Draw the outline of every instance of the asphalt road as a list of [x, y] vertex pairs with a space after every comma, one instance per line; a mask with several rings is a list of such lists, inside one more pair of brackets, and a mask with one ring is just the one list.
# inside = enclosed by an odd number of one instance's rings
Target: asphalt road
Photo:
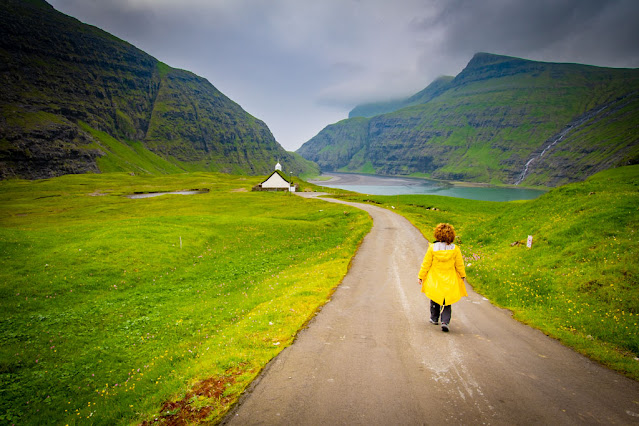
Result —
[[[374, 226], [363, 242], [348, 273], [330, 301], [299, 335], [295, 343], [271, 361], [224, 420], [223, 424], [260, 425], [292, 424], [297, 425], [365, 425], [474, 424], [514, 425], [639, 424], [639, 383], [600, 366], [541, 333], [512, 319], [508, 311], [497, 308], [469, 288], [469, 297], [454, 305], [450, 333], [428, 323], [428, 301], [417, 284], [417, 273], [428, 243], [410, 223], [402, 217], [379, 207], [357, 204], [374, 218]], [[467, 274], [472, 284], [472, 268]]]

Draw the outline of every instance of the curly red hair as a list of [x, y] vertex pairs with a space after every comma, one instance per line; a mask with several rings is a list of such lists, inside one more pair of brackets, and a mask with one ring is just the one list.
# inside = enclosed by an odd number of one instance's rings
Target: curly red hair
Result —
[[449, 244], [453, 243], [455, 236], [455, 231], [453, 226], [447, 223], [440, 223], [435, 227], [434, 232], [434, 236], [436, 241], [440, 241]]

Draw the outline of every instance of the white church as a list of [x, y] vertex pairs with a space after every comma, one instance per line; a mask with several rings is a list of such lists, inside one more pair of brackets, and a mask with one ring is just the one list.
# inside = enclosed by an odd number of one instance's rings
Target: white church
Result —
[[254, 191], [284, 191], [295, 192], [297, 189], [297, 185], [288, 180], [282, 171], [282, 165], [278, 162], [275, 167], [275, 171], [265, 180], [251, 189]]

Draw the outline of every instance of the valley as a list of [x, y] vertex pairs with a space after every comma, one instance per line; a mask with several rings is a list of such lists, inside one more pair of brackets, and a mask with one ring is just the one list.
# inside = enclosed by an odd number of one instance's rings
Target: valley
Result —
[[[219, 421], [261, 371], [282, 350], [293, 345], [297, 335], [346, 278], [355, 252], [372, 225], [368, 214], [358, 209], [283, 193], [249, 192], [261, 178], [204, 173], [150, 177], [112, 173], [99, 175], [72, 175], [37, 181], [7, 180], [0, 182], [0, 273], [2, 288], [0, 327], [4, 351], [0, 354], [1, 376], [6, 386], [0, 402], [3, 419], [17, 423], [89, 421], [93, 417], [105, 422], [138, 422], [180, 414], [195, 421]], [[636, 380], [639, 376], [636, 358], [639, 352], [637, 254], [639, 165], [605, 171], [583, 182], [556, 188], [534, 200], [503, 202], [479, 201], [433, 195], [365, 195], [330, 189], [333, 198], [379, 206], [405, 216], [427, 240], [437, 222], [454, 223], [472, 287], [479, 295], [512, 312], [515, 319], [536, 328], [595, 361]], [[125, 196], [135, 192], [172, 192], [192, 188], [209, 189], [207, 193], [130, 199]], [[414, 288], [409, 267], [398, 285]], [[535, 236], [532, 250], [520, 244], [529, 234]], [[415, 327], [422, 315], [415, 311], [409, 322]], [[300, 182], [303, 191], [323, 188]], [[393, 249], [402, 252], [402, 243]]]
[[[553, 187], [582, 180], [598, 171], [639, 162], [639, 137], [636, 130], [639, 122], [639, 70], [603, 68], [577, 64], [546, 63], [479, 52], [473, 57], [464, 70], [455, 77], [438, 79], [421, 92], [402, 102], [375, 105], [369, 109], [358, 107], [353, 110], [350, 118], [328, 126], [298, 149], [298, 153], [319, 165], [323, 171], [376, 174], [390, 176], [414, 176], [445, 180], [498, 184]], [[372, 116], [355, 116], [358, 112]]]
[[[442, 422], [526, 423], [631, 422], [637, 417], [639, 363], [639, 69], [537, 61], [479, 51], [457, 75], [437, 77], [428, 87], [404, 98], [356, 105], [345, 119], [328, 125], [294, 152], [284, 150], [267, 125], [213, 85], [226, 86], [161, 61], [127, 41], [58, 11], [44, 0], [2, 0], [0, 4], [0, 396], [0, 424], [214, 424], [252, 419], [258, 422], [393, 423], [419, 423], [429, 415]], [[472, 294], [456, 311], [457, 328], [445, 335], [426, 322], [427, 302], [416, 285], [417, 268], [436, 224], [454, 223]], [[299, 192], [252, 191], [275, 167]], [[286, 52], [269, 60], [280, 68], [251, 68], [258, 82], [288, 63], [294, 47], [286, 23]], [[223, 32], [222, 43], [205, 47], [220, 65], [231, 46]], [[304, 72], [317, 65], [305, 55], [304, 65], [288, 83], [298, 95]], [[361, 67], [331, 62], [327, 69], [350, 75]], [[284, 105], [282, 91], [264, 101], [274, 110]], [[244, 403], [253, 391], [267, 396], [265, 404]], [[302, 112], [295, 111], [285, 122], [295, 128]], [[282, 381], [260, 383], [270, 370]], [[241, 49], [242, 67], [254, 60]], [[384, 403], [397, 394], [392, 410]], [[271, 41], [260, 35], [260, 48]], [[180, 3], [180, 13], [193, 13]]]

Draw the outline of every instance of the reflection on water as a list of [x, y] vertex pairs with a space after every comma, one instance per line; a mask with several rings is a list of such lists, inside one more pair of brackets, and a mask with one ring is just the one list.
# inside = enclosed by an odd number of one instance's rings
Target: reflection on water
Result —
[[441, 182], [415, 178], [400, 178], [360, 175], [330, 173], [325, 175], [334, 178], [328, 181], [313, 181], [320, 186], [334, 187], [364, 194], [377, 195], [395, 195], [418, 194], [438, 195], [476, 200], [495, 201], [506, 201], [535, 199], [546, 192], [542, 190], [519, 188], [486, 186], [478, 187], [472, 187], [456, 185]]
[[207, 190], [194, 190], [190, 191], [185, 191], [163, 192], [141, 193], [132, 194], [127, 196], [127, 198], [136, 199], [155, 197], [165, 195], [171, 194], [184, 195], [190, 195], [206, 193], [209, 191]]

